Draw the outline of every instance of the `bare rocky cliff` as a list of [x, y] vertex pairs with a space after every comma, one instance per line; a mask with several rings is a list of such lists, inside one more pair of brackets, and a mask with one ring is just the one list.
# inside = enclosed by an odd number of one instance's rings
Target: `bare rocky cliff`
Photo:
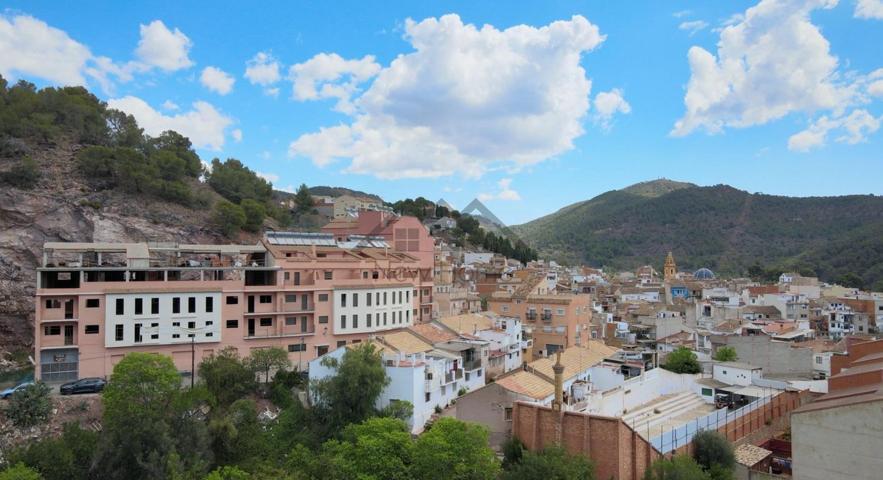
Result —
[[[134, 196], [111, 190], [95, 191], [76, 169], [74, 158], [77, 147], [60, 145], [37, 150], [33, 157], [40, 166], [41, 178], [34, 189], [21, 189], [0, 183], [0, 360], [5, 352], [31, 349], [33, 342], [34, 295], [36, 283], [36, 269], [42, 256], [43, 242], [62, 241], [90, 242], [95, 241], [120, 242], [155, 241], [172, 241], [184, 243], [227, 242], [220, 234], [210, 227], [210, 209], [197, 210], [139, 195]], [[0, 158], [0, 169], [5, 169], [4, 160]], [[195, 188], [208, 188], [196, 184]]]

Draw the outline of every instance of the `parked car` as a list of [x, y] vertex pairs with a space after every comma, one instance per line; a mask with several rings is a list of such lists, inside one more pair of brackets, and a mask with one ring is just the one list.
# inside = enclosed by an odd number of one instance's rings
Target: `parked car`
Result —
[[8, 388], [0, 392], [0, 398], [6, 399], [13, 395], [16, 391], [21, 390], [35, 383], [31, 381], [27, 381], [16, 386]]
[[85, 378], [79, 380], [63, 384], [59, 390], [62, 395], [67, 395], [85, 393], [97, 393], [102, 391], [106, 385], [106, 380], [99, 378]]

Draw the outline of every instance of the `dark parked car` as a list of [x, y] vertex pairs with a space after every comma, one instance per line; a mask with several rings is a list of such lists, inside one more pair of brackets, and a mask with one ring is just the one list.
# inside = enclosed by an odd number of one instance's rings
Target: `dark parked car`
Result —
[[101, 392], [106, 385], [106, 381], [100, 378], [85, 378], [76, 381], [63, 384], [59, 390], [62, 395], [78, 394], [83, 393], [94, 393]]

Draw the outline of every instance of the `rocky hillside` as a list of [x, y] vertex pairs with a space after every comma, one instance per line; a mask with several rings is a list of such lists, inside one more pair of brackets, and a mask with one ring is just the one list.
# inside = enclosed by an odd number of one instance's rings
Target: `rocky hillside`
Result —
[[630, 270], [646, 263], [661, 268], [666, 252], [672, 250], [680, 267], [686, 270], [707, 267], [722, 274], [772, 277], [779, 271], [792, 269], [817, 275], [824, 280], [883, 290], [883, 198], [871, 195], [799, 198], [748, 193], [725, 185], [703, 187], [667, 180], [641, 183], [624, 189], [607, 192], [592, 199], [565, 207], [555, 213], [513, 228], [516, 233], [537, 249], [543, 257], [612, 268]]

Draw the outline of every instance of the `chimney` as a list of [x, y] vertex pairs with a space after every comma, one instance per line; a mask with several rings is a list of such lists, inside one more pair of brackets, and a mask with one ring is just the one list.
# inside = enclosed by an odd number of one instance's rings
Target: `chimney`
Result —
[[561, 411], [563, 408], [563, 378], [564, 366], [560, 363], [561, 356], [561, 352], [559, 349], [556, 353], [556, 362], [553, 367], [555, 392], [555, 398], [552, 406], [553, 410]]

